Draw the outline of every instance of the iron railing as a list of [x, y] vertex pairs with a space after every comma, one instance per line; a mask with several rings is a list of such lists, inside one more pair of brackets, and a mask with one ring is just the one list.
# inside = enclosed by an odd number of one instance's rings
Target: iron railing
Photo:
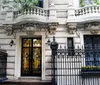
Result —
[[[52, 52], [52, 63], [51, 65], [53, 70], [52, 73], [52, 77], [53, 77], [52, 79], [53, 85], [100, 85], [100, 55], [99, 57], [100, 53], [100, 50], [99, 49], [94, 50], [94, 49], [90, 51], [91, 50], [80, 49], [79, 47], [76, 49], [67, 49], [66, 45], [63, 49], [60, 45], [60, 47], [58, 50], [58, 46], [57, 42], [53, 41], [53, 43], [52, 41], [50, 45]], [[92, 59], [93, 55], [90, 54], [95, 54], [99, 55], [95, 57], [98, 59]], [[74, 52], [74, 55], [69, 55], [69, 52], [72, 51]]]

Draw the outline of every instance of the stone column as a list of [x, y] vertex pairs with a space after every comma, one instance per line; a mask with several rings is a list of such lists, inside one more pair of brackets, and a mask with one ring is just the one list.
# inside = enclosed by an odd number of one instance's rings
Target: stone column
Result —
[[79, 5], [80, 1], [81, 0], [73, 0], [73, 7], [78, 8], [79, 8], [79, 7], [80, 3]]
[[73, 20], [71, 19], [75, 19], [75, 8], [71, 5], [69, 5], [68, 8], [68, 19]]
[[5, 20], [5, 23], [3, 24], [12, 24], [13, 20], [13, 10], [11, 9], [10, 8], [7, 12]]
[[72, 5], [72, 7], [77, 8], [79, 7], [79, 4], [80, 0], [68, 0], [69, 5]]
[[49, 5], [49, 0], [44, 0], [43, 3], [44, 6], [43, 7], [44, 9], [48, 9]]
[[50, 6], [53, 2], [54, 5], [54, 0], [50, 0]]
[[0, 11], [1, 13], [1, 9], [3, 2], [3, 0], [0, 0]]
[[57, 22], [57, 18], [56, 11], [57, 13], [55, 6], [54, 1], [52, 0], [50, 1], [49, 12], [49, 21], [52, 22]]

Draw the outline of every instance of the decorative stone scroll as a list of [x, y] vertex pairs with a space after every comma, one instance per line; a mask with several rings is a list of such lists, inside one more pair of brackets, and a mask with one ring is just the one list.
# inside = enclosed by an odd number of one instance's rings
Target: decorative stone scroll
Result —
[[84, 28], [88, 30], [93, 34], [98, 34], [100, 30], [100, 22], [92, 22], [84, 24]]
[[75, 23], [68, 23], [67, 26], [68, 27], [67, 30], [69, 34], [74, 34], [76, 32], [76, 28], [77, 24]]
[[35, 32], [45, 32], [46, 36], [49, 34], [54, 34], [56, 31], [56, 29], [58, 25], [57, 23], [41, 24], [35, 23], [26, 23], [24, 24], [17, 25], [5, 24], [3, 25], [5, 29], [5, 33], [6, 32], [8, 36], [13, 35], [15, 38], [16, 34], [16, 33], [21, 32], [26, 32], [27, 35], [34, 35]]
[[55, 34], [58, 24], [59, 23], [49, 23], [48, 26], [48, 32], [51, 34]]
[[22, 28], [24, 31], [25, 32], [29, 35], [34, 35], [35, 32], [40, 30], [40, 28], [39, 24], [27, 23], [26, 24], [22, 24]]
[[5, 31], [7, 34], [9, 36], [13, 34], [13, 26], [10, 24], [5, 24], [4, 27]]

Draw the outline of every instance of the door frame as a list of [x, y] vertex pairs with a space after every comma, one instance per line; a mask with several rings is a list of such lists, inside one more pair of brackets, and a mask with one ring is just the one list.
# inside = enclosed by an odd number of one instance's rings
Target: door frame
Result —
[[[16, 36], [16, 47], [15, 60], [15, 68], [14, 79], [18, 79], [18, 78], [22, 77], [21, 74], [21, 53], [22, 45], [21, 47], [22, 42], [21, 44], [22, 40], [21, 42], [22, 38], [28, 38], [41, 36], [42, 44], [42, 51], [41, 49], [42, 52], [41, 61], [42, 59], [41, 63], [42, 67], [41, 65], [42, 68], [41, 69], [42, 73], [41, 71], [41, 78], [40, 76], [41, 80], [46, 80], [45, 75], [45, 33], [43, 32], [35, 32], [35, 34], [30, 36], [25, 33], [17, 33]], [[33, 78], [34, 78], [34, 77], [33, 76]], [[36, 78], [36, 77], [35, 76], [35, 78]]]
[[[31, 39], [32, 43], [31, 42], [32, 47], [28, 46], [30, 47], [26, 47], [28, 48], [32, 50], [30, 51], [33, 52], [34, 49], [32, 48], [37, 48], [35, 47], [33, 47], [33, 39], [40, 39], [42, 41], [42, 40], [41, 36], [38, 37], [33, 37], [29, 38], [31, 37], [27, 38], [22, 38], [21, 42], [22, 44], [21, 46], [22, 48], [21, 47], [21, 76], [26, 76], [22, 73], [23, 71], [22, 72], [23, 68], [22, 70], [23, 59], [22, 61], [23, 57], [23, 53], [22, 52], [23, 52], [23, 48], [24, 48], [26, 48], [24, 47], [23, 46], [23, 42], [24, 39]], [[32, 64], [31, 65], [31, 67], [29, 66], [30, 71], [31, 70], [30, 72], [29, 70], [29, 74], [26, 75], [28, 78], [30, 76], [34, 76], [35, 78], [34, 74], [31, 73], [31, 72], [32, 70]], [[35, 56], [33, 56], [32, 55], [34, 54], [32, 53], [31, 52], [31, 57], [30, 55], [29, 58], [29, 63], [31, 61], [31, 63], [32, 63], [32, 60], [30, 59], [33, 59], [31, 58]], [[41, 65], [40, 68], [42, 68], [42, 62], [41, 64], [42, 59], [40, 56], [40, 65]], [[40, 51], [41, 51], [40, 55], [41, 54], [42, 54], [42, 49], [42, 45], [41, 47], [36, 47], [41, 49]], [[41, 75], [42, 71], [43, 70], [39, 70], [41, 71], [40, 75]], [[40, 77], [40, 76], [36, 76], [36, 77]], [[41, 43], [42, 43], [43, 42], [41, 42]], [[42, 55], [41, 55], [41, 56], [42, 56]]]

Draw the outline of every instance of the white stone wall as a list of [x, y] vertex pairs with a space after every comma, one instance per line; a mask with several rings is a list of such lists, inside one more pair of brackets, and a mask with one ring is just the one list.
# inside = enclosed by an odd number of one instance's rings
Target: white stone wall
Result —
[[[59, 43], [59, 47], [61, 44], [64, 48], [65, 45], [67, 45], [67, 37], [74, 37], [74, 44], [77, 48], [77, 44], [78, 45], [80, 44], [80, 40], [77, 36], [76, 34], [72, 35], [71, 35], [67, 33], [67, 29], [66, 25], [62, 25], [60, 24], [57, 29], [56, 32], [56, 34], [54, 35], [49, 35], [47, 36], [49, 37], [44, 39], [45, 45], [45, 50], [44, 48], [45, 52], [44, 57], [45, 55], [44, 59], [45, 63], [45, 76], [44, 80], [50, 80], [51, 78], [51, 69], [52, 71], [51, 66], [51, 52], [50, 48], [47, 44], [47, 40], [50, 39], [52, 42], [52, 37], [54, 36], [56, 37], [56, 41]], [[16, 75], [14, 74], [16, 74], [15, 71], [16, 73], [15, 68], [16, 65], [15, 64], [16, 60], [15, 55], [16, 55], [16, 51], [18, 51], [16, 48], [16, 39], [12, 36], [7, 36], [7, 34], [5, 32], [4, 28], [1, 27], [0, 30], [0, 44], [1, 48], [5, 49], [5, 51], [6, 49], [8, 54], [7, 61], [7, 77], [10, 79], [14, 79]], [[11, 47], [9, 44], [11, 40], [14, 40], [15, 44]], [[19, 70], [20, 72], [20, 69], [16, 69]]]
[[[8, 54], [7, 61], [7, 78], [12, 79], [14, 78], [15, 62], [15, 52], [16, 42], [14, 37], [12, 36], [7, 36], [5, 32], [4, 28], [0, 27], [0, 43], [1, 49], [5, 49], [6, 50]], [[14, 40], [15, 44], [11, 47], [9, 44], [11, 40]]]
[[[45, 76], [42, 76], [44, 80], [51, 80], [51, 69], [52, 71], [51, 66], [51, 52], [50, 48], [47, 44], [47, 40], [50, 39], [52, 42], [52, 37], [55, 36], [56, 38], [57, 43], [58, 41], [59, 47], [61, 44], [64, 48], [65, 45], [67, 45], [67, 38], [69, 37], [73, 37], [74, 41], [74, 45], [76, 49], [78, 45], [79, 46], [81, 47], [83, 44], [84, 46], [83, 35], [90, 34], [90, 32], [86, 31], [81, 31], [79, 32], [80, 36], [75, 33], [76, 34], [70, 34], [67, 32], [67, 28], [68, 29], [66, 25], [67, 21], [66, 23], [67, 19], [67, 9], [69, 5], [73, 5], [72, 6], [77, 8], [78, 6], [78, 2], [79, 4], [78, 0], [53, 0], [55, 5], [55, 7], [57, 11], [57, 17], [59, 24], [59, 26], [58, 26], [55, 34], [53, 35], [48, 35], [48, 37], [44, 36], [46, 37], [43, 39], [44, 44], [45, 44], [43, 49], [44, 51], [44, 53], [42, 57], [45, 59], [43, 59], [44, 61], [44, 66], [43, 70], [45, 74], [42, 74]], [[0, 18], [0, 44], [1, 48], [5, 49], [5, 51], [6, 49], [8, 54], [7, 61], [7, 77], [10, 79], [15, 79], [16, 76], [16, 78], [20, 77], [20, 65], [19, 65], [17, 70], [17, 65], [18, 61], [16, 64], [16, 59], [18, 59], [14, 57], [16, 56], [17, 57], [21, 57], [17, 55], [17, 56], [15, 55], [18, 50], [17, 48], [16, 50], [16, 42], [17, 42], [15, 38], [12, 36], [7, 36], [3, 27], [2, 28], [2, 23], [6, 22], [5, 21], [6, 13], [1, 13]], [[51, 1], [47, 0], [48, 1], [44, 0], [45, 2], [46, 3], [44, 7], [45, 9], [49, 7], [50, 3], [50, 2]], [[11, 48], [9, 44], [11, 40], [14, 40], [15, 43]], [[22, 41], [20, 40], [19, 40], [20, 42]], [[18, 69], [18, 74], [17, 72]], [[38, 32], [37, 34], [39, 34]], [[20, 47], [21, 49], [21, 46]]]

